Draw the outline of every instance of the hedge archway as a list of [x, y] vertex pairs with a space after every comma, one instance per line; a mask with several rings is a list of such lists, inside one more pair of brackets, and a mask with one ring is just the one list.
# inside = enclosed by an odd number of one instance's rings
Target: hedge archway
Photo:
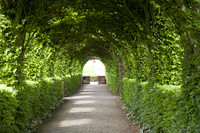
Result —
[[[5, 106], [12, 103], [14, 108], [10, 109], [10, 116], [7, 121], [4, 113], [0, 114], [2, 129], [6, 133], [9, 126], [13, 125], [10, 131], [25, 131], [33, 122], [38, 120], [41, 113], [38, 105], [39, 101], [26, 106], [19, 108], [19, 105], [23, 105], [24, 98], [24, 94], [33, 94], [37, 97], [46, 97], [50, 102], [53, 107], [57, 106], [59, 98], [62, 92], [55, 89], [63, 81], [69, 86], [68, 91], [65, 95], [69, 95], [81, 84], [81, 73], [84, 65], [89, 59], [98, 58], [105, 64], [107, 81], [109, 85], [115, 93], [119, 93], [118, 80], [122, 82], [122, 86], [123, 100], [126, 106], [131, 112], [140, 122], [140, 126], [145, 130], [153, 130], [157, 132], [178, 132], [179, 130], [189, 132], [198, 132], [200, 117], [199, 97], [200, 91], [200, 26], [200, 12], [199, 10], [200, 4], [198, 0], [139, 0], [111, 0], [107, 1], [103, 0], [94, 1], [90, 0], [86, 0], [82, 1], [78, 0], [14, 0], [10, 1], [6, 0], [1, 0], [0, 13], [1, 26], [0, 31], [0, 49], [1, 63], [0, 84], [2, 84], [2, 89], [1, 93], [7, 92], [4, 96], [5, 100], [7, 94], [11, 100]], [[53, 90], [55, 91], [54, 100], [47, 96], [43, 88], [45, 84], [49, 93]], [[35, 88], [41, 90], [38, 95], [31, 91]], [[22, 110], [27, 107], [32, 108], [25, 113]], [[32, 110], [36, 106], [39, 110]], [[15, 118], [16, 114], [21, 117]], [[54, 88], [50, 87], [54, 83]]]

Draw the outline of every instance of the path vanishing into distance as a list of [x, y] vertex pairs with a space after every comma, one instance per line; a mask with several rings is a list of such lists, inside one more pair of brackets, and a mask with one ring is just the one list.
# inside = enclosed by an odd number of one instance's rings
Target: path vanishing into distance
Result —
[[100, 84], [102, 85], [94, 84], [89, 84], [87, 85], [83, 85], [80, 90], [70, 97], [65, 97], [64, 102], [58, 110], [54, 113], [52, 117], [42, 124], [37, 131], [37, 133], [137, 133], [127, 120], [124, 111], [120, 107], [116, 100], [117, 96], [113, 96], [106, 85]]

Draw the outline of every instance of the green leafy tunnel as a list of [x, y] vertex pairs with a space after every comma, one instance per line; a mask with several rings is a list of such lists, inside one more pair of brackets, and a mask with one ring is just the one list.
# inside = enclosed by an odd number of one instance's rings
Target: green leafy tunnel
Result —
[[[1, 100], [0, 111], [0, 132], [16, 132], [33, 131], [35, 126], [39, 123], [38, 121], [47, 117], [49, 113], [44, 110], [52, 110], [60, 104], [61, 92], [61, 82], [64, 81], [66, 86], [65, 95], [69, 95], [80, 86], [82, 70], [86, 62], [91, 59], [98, 59], [102, 61], [106, 68], [106, 77], [108, 84], [114, 93], [119, 93], [119, 86], [121, 89], [123, 103], [130, 115], [130, 118], [136, 120], [143, 131], [149, 132], [153, 131], [158, 132], [198, 132], [200, 128], [199, 124], [200, 120], [200, 43], [200, 0], [100, 0], [96, 1], [90, 0], [0, 0], [0, 48], [0, 85]], [[117, 84], [120, 80], [121, 84]]]

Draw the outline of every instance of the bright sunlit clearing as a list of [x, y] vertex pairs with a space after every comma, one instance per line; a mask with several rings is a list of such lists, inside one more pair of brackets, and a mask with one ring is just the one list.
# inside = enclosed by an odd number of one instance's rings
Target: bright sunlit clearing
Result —
[[85, 65], [83, 71], [83, 76], [105, 76], [105, 67], [103, 63], [99, 60], [89, 60]]

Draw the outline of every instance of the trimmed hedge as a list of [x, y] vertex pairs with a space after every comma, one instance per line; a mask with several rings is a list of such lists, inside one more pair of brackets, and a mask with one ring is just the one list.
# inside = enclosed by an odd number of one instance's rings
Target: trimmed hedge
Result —
[[119, 92], [118, 86], [118, 82], [119, 78], [115, 76], [117, 75], [116, 74], [110, 73], [108, 74], [106, 74], [106, 81], [107, 85], [111, 88], [114, 94], [118, 94]]
[[37, 82], [31, 81], [27, 81], [21, 90], [18, 92], [17, 99], [18, 100], [20, 101], [17, 110], [16, 119], [16, 123], [19, 129], [19, 131], [23, 131], [26, 132], [30, 130], [34, 130], [37, 125], [41, 123], [41, 120], [47, 118], [54, 109], [60, 104], [60, 100], [62, 95], [62, 83], [61, 85], [62, 80], [58, 78], [56, 79], [52, 78], [48, 78]]
[[47, 78], [40, 81], [26, 81], [23, 86], [18, 89], [17, 93], [10, 88], [4, 86], [0, 86], [0, 92], [1, 96], [0, 101], [0, 133], [8, 133], [17, 132], [21, 133], [28, 132], [33, 132], [39, 124], [41, 124], [43, 119], [44, 119], [50, 116], [52, 111], [57, 107], [60, 105], [62, 96], [63, 95], [62, 88], [62, 82], [63, 80], [69, 84], [67, 84], [69, 92], [71, 93], [76, 89], [77, 89], [81, 82], [81, 80], [80, 75], [75, 75], [71, 77], [69, 75], [68, 77], [63, 79], [59, 78]]
[[194, 106], [194, 99], [185, 99], [182, 94], [182, 90], [181, 86], [167, 85], [154, 85], [152, 88], [148, 87], [148, 82], [137, 83], [136, 80], [124, 78], [123, 83], [123, 87], [122, 91], [123, 95], [123, 100], [127, 107], [128, 107], [129, 113], [139, 124], [143, 126], [143, 131], [148, 132], [164, 132], [168, 133], [189, 132], [199, 132], [200, 128], [199, 121], [200, 123], [199, 111], [199, 107]]
[[90, 76], [90, 82], [97, 82], [97, 76]]
[[64, 78], [63, 79], [65, 86], [65, 96], [69, 96], [81, 86], [82, 82], [82, 75], [80, 74], [76, 74], [78, 75], [73, 75], [71, 76], [69, 75]]
[[10, 87], [6, 87], [6, 85], [0, 85], [0, 132], [3, 133], [8, 133], [6, 132], [10, 133], [15, 131], [16, 132], [17, 132], [17, 128], [15, 124], [15, 117], [16, 109], [18, 106], [18, 100], [16, 98], [16, 91], [15, 91], [11, 88]]

